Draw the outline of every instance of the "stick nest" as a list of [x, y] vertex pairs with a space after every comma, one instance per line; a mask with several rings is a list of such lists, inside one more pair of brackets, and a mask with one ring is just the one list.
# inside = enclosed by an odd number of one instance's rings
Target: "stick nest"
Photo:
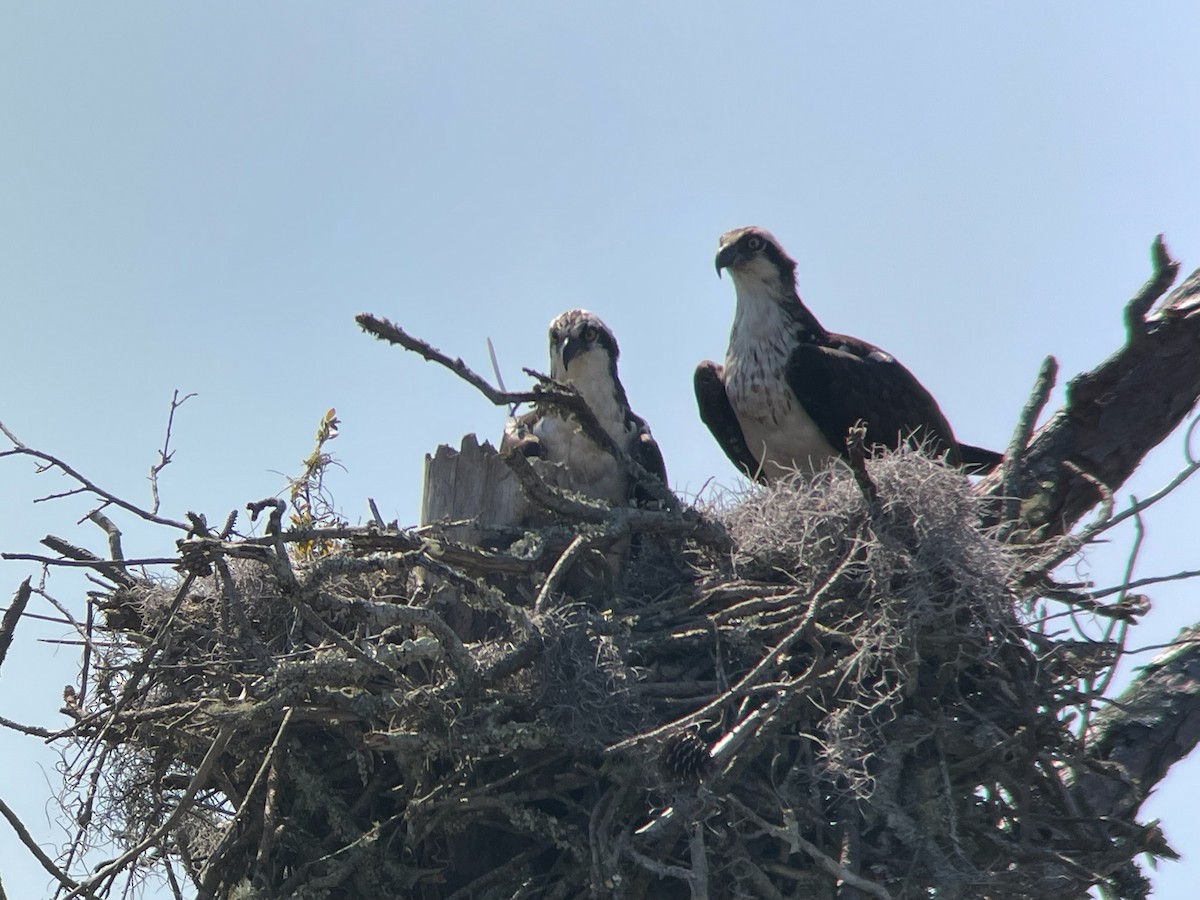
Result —
[[[455, 545], [442, 530], [341, 529], [317, 542], [283, 534], [239, 541], [195, 536], [181, 543], [181, 575], [163, 583], [134, 579], [100, 598], [108, 632], [86, 698], [71, 707], [80, 754], [72, 773], [86, 801], [84, 819], [179, 865], [206, 897], [663, 897], [976, 897], [1074, 896], [1145, 849], [1145, 829], [1094, 819], [1073, 804], [1069, 786], [1086, 760], [1064, 720], [1082, 678], [1107, 662], [1023, 624], [1025, 560], [979, 530], [980, 509], [964, 477], [904, 450], [867, 462], [874, 497], [845, 469], [746, 493], [701, 512], [642, 512], [628, 548], [609, 525], [566, 522], [518, 535], [495, 535], [487, 549]], [[562, 551], [582, 534], [587, 548], [545, 582]]]

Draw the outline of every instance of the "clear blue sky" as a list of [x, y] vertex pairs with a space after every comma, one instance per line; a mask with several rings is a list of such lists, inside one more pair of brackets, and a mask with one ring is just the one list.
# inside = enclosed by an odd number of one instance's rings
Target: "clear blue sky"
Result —
[[[737, 4], [692, 3], [0, 4], [0, 419], [28, 444], [60, 455], [110, 489], [144, 503], [172, 389], [198, 393], [177, 415], [174, 462], [161, 476], [165, 515], [201, 510], [212, 520], [278, 490], [308, 452], [319, 416], [336, 406], [343, 433], [330, 447], [347, 467], [331, 483], [346, 516], [360, 521], [374, 496], [386, 518], [416, 522], [423, 454], [470, 431], [497, 439], [504, 415], [447, 373], [360, 334], [354, 313], [382, 314], [487, 372], [486, 337], [494, 340], [509, 386], [521, 385], [520, 366], [545, 367], [545, 324], [561, 310], [582, 305], [599, 313], [620, 336], [623, 378], [635, 408], [652, 423], [677, 490], [695, 493], [712, 477], [732, 485], [733, 471], [696, 417], [689, 383], [695, 362], [724, 354], [733, 290], [712, 271], [717, 235], [740, 224], [767, 225], [799, 261], [799, 290], [825, 325], [881, 344], [912, 368], [938, 398], [962, 440], [1003, 447], [1044, 354], [1057, 354], [1065, 378], [1105, 358], [1122, 340], [1121, 307], [1148, 276], [1148, 244], [1161, 231], [1187, 272], [1200, 265], [1200, 10], [1193, 1], [1117, 5], [1079, 3]], [[40, 642], [69, 633], [27, 620], [0, 675], [0, 715], [56, 728], [62, 686], [75, 678], [75, 649]], [[50, 531], [104, 553], [101, 533], [73, 523], [91, 507], [79, 497], [30, 507], [30, 499], [66, 485], [11, 459], [0, 465], [0, 548], [29, 551]], [[1199, 764], [1180, 765], [1148, 807], [1186, 859], [1154, 874], [1159, 900], [1192, 897], [1200, 875]], [[46, 843], [63, 840], [46, 815], [55, 758], [33, 740], [0, 731], [0, 793]], [[1139, 576], [1197, 567], [1194, 484], [1150, 516]], [[1158, 643], [1200, 616], [1197, 584], [1159, 588], [1140, 643]], [[46, 895], [46, 878], [0, 823], [0, 876], [13, 900]], [[1125, 532], [1081, 562], [1081, 574], [1112, 584], [1130, 546]], [[1172, 475], [1182, 459], [1176, 438], [1154, 455], [1131, 489], [1145, 495]], [[123, 520], [128, 555], [169, 554], [173, 536]], [[56, 574], [49, 589], [79, 611], [83, 584]], [[36, 570], [0, 564], [0, 595]]]

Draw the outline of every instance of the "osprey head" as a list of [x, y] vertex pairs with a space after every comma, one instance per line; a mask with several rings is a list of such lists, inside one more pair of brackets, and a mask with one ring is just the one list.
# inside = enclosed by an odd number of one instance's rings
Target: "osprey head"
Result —
[[796, 264], [770, 232], [758, 226], [747, 226], [729, 231], [721, 236], [715, 262], [718, 276], [724, 268], [729, 271], [736, 285], [751, 285], [757, 282], [769, 287], [789, 288], [794, 286]]
[[562, 313], [551, 322], [549, 327], [551, 376], [560, 381], [571, 381], [585, 369], [597, 363], [614, 373], [619, 352], [616, 339], [612, 332], [598, 316], [586, 310], [576, 309]]

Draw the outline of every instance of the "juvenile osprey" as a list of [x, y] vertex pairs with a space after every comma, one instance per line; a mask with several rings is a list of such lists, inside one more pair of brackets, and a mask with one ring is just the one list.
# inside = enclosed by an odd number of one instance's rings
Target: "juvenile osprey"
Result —
[[701, 417], [732, 462], [747, 475], [766, 482], [795, 469], [816, 471], [833, 458], [844, 457], [847, 431], [861, 419], [867, 426], [866, 444], [894, 447], [909, 440], [945, 457], [950, 464], [966, 466], [977, 472], [995, 467], [1001, 455], [958, 442], [934, 399], [909, 371], [885, 351], [857, 338], [828, 332], [802, 302], [795, 289], [795, 263], [766, 229], [750, 226], [722, 234], [715, 262], [718, 274], [728, 269], [736, 289], [736, 308], [724, 367], [707, 360], [696, 367], [694, 386]]
[[[549, 324], [550, 376], [577, 389], [608, 435], [648, 472], [668, 482], [663, 457], [644, 420], [632, 411], [617, 372], [619, 349], [613, 332], [593, 312], [577, 309], [562, 313]], [[632, 488], [621, 464], [581, 432], [577, 423], [554, 412], [533, 411], [507, 422], [501, 449], [564, 464], [566, 481], [559, 486], [621, 506], [632, 500], [650, 499]]]

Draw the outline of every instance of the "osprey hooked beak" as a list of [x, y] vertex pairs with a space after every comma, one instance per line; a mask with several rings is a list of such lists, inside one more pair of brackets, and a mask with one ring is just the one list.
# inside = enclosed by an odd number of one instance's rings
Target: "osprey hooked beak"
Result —
[[569, 335], [563, 339], [561, 346], [561, 354], [564, 371], [569, 368], [570, 362], [588, 349], [588, 343], [579, 336], [573, 337]]
[[715, 259], [716, 272], [721, 278], [721, 271], [743, 261], [747, 258], [747, 254], [739, 241], [733, 241], [719, 249]]

